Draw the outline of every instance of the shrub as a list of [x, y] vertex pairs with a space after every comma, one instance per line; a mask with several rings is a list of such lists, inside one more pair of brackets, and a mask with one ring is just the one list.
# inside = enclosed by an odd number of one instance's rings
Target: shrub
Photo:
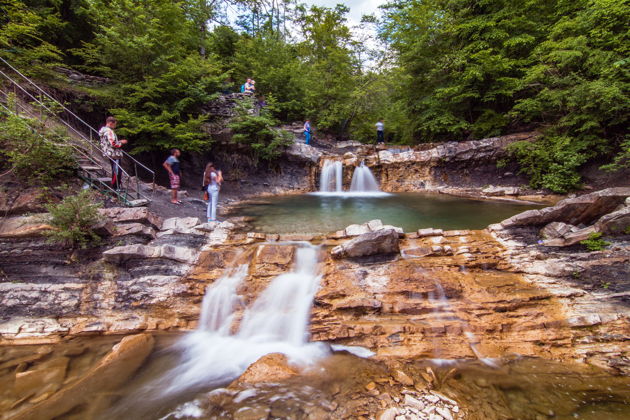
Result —
[[255, 112], [253, 103], [253, 99], [246, 99], [237, 103], [236, 111], [237, 115], [232, 121], [229, 126], [234, 132], [232, 139], [235, 142], [247, 144], [251, 147], [253, 158], [256, 163], [260, 159], [271, 161], [279, 157], [283, 150], [292, 143], [292, 135], [282, 130], [275, 127], [280, 122], [272, 115], [273, 103], [273, 98], [269, 98], [267, 106]]
[[53, 130], [45, 128], [44, 124], [34, 120], [9, 114], [10, 115], [0, 115], [0, 155], [4, 157], [9, 165], [11, 171], [20, 179], [31, 185], [47, 186], [55, 182], [72, 175], [76, 165], [72, 150], [67, 144], [67, 138], [62, 134]]
[[589, 235], [588, 239], [581, 241], [580, 244], [585, 246], [590, 251], [599, 251], [604, 249], [611, 244], [606, 241], [602, 239], [601, 240], [602, 234], [601, 232], [594, 232]]
[[93, 192], [84, 190], [77, 194], [65, 197], [60, 203], [47, 205], [47, 209], [51, 215], [51, 219], [50, 224], [56, 229], [49, 232], [49, 242], [61, 244], [67, 246], [84, 248], [91, 244], [97, 243], [101, 238], [92, 230], [96, 224], [101, 220], [98, 211], [100, 204], [93, 202]]

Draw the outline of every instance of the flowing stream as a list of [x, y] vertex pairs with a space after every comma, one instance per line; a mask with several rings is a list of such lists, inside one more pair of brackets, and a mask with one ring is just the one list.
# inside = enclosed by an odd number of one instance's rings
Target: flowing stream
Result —
[[379, 185], [371, 171], [362, 161], [360, 166], [356, 167], [353, 175], [350, 190], [351, 193], [376, 193], [381, 192]]
[[[241, 265], [208, 287], [204, 298], [199, 328], [182, 339], [177, 346], [181, 349], [182, 357], [176, 368], [166, 373], [160, 387], [162, 395], [166, 396], [181, 393], [196, 387], [218, 386], [230, 382], [242, 374], [247, 367], [264, 355], [272, 353], [284, 353], [292, 364], [307, 365], [329, 354], [329, 348], [324, 343], [309, 343], [308, 326], [311, 306], [321, 278], [317, 268], [319, 248], [308, 244], [301, 244], [297, 247], [294, 268], [290, 272], [278, 275], [249, 307], [243, 309], [243, 302], [237, 292], [247, 275], [247, 265]], [[242, 309], [241, 323], [235, 331], [235, 324]]]
[[343, 165], [341, 161], [326, 160], [323, 165], [320, 176], [320, 193], [343, 193], [342, 186]]

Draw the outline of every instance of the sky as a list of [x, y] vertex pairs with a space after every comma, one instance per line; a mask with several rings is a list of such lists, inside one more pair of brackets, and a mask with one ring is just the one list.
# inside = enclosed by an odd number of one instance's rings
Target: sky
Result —
[[349, 19], [349, 23], [352, 25], [357, 25], [360, 23], [362, 15], [375, 13], [380, 5], [385, 4], [386, 0], [302, 0], [307, 4], [330, 7], [334, 7], [337, 3], [342, 3], [350, 8]]

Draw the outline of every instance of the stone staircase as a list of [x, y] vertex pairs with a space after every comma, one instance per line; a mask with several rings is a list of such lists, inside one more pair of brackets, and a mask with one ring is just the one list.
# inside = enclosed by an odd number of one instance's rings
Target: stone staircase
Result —
[[[84, 182], [104, 195], [129, 207], [145, 206], [149, 204], [155, 188], [155, 173], [123, 150], [123, 182], [120, 189], [114, 189], [111, 184], [111, 159], [102, 153], [98, 131], [75, 114], [5, 60], [0, 57], [0, 109], [13, 115], [38, 120], [47, 127], [61, 128], [67, 133], [69, 140], [63, 146], [72, 148], [78, 165], [77, 174]], [[140, 176], [147, 181], [142, 183]]]

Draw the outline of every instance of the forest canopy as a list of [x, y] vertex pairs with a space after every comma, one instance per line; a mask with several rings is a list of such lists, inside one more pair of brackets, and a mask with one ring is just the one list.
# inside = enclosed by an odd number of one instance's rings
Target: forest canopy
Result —
[[[563, 192], [580, 186], [579, 168], [594, 159], [607, 163], [606, 169], [613, 170], [630, 165], [630, 138], [628, 134], [630, 45], [626, 23], [630, 21], [629, 1], [603, 0], [394, 0], [382, 6], [378, 16], [365, 16], [362, 30], [350, 26], [346, 5], [329, 8], [304, 5], [288, 0], [7, 0], [0, 3], [0, 55], [42, 81], [56, 79], [55, 68], [61, 66], [112, 80], [106, 85], [89, 91], [122, 122], [123, 134], [134, 137], [135, 151], [180, 147], [186, 150], [204, 150], [212, 141], [202, 128], [208, 117], [201, 112], [201, 106], [226, 91], [235, 91], [248, 76], [256, 79], [257, 92], [274, 97], [272, 120], [286, 123], [310, 118], [320, 132], [372, 143], [376, 119], [385, 118], [388, 142], [407, 144], [438, 141], [460, 141], [534, 130], [541, 134], [537, 141], [513, 144], [510, 151], [533, 186]], [[378, 36], [366, 40], [367, 32]]]

